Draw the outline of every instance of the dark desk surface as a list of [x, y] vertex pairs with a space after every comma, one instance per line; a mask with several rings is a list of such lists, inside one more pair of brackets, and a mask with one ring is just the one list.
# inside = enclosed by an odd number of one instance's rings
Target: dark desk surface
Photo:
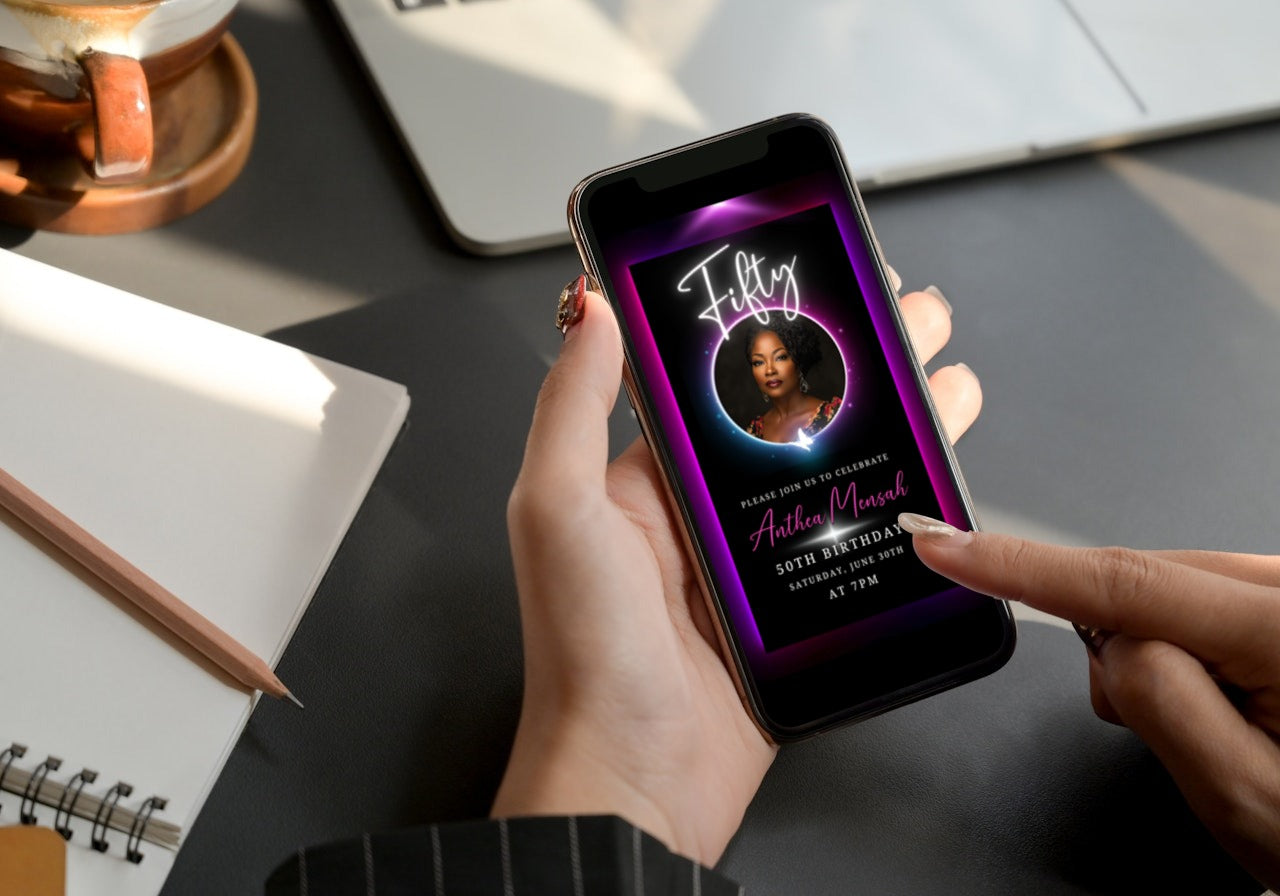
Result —
[[[298, 845], [380, 828], [484, 813], [500, 774], [518, 712], [521, 646], [502, 515], [536, 389], [559, 340], [550, 324], [555, 296], [577, 267], [570, 248], [504, 259], [474, 259], [451, 247], [328, 10], [295, 0], [245, 0], [233, 28], [255, 67], [263, 101], [257, 141], [246, 173], [213, 206], [158, 232], [92, 240], [0, 228], [0, 245], [218, 320], [278, 338], [407, 383], [415, 399], [410, 427], [383, 470], [278, 670], [309, 708], [261, 702], [182, 851], [165, 891], [176, 896], [254, 892], [270, 869]], [[955, 306], [955, 340], [937, 364], [966, 360], [984, 380], [986, 413], [958, 450], [985, 525], [1075, 542], [1274, 551], [1280, 361], [1280, 128], [1273, 124], [867, 196], [886, 253], [914, 288], [937, 282]], [[1126, 732], [1093, 719], [1081, 646], [1067, 629], [1028, 621], [1014, 662], [992, 678], [782, 753], [722, 865], [754, 893], [1149, 893], [1256, 891], [1208, 840], [1148, 753]], [[473, 440], [433, 430], [431, 379], [442, 364], [486, 413]], [[636, 434], [624, 408], [613, 419], [619, 446]]]

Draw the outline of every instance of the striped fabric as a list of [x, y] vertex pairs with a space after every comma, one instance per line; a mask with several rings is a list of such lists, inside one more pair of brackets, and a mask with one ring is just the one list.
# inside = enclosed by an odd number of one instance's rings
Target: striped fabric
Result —
[[525, 896], [563, 894], [570, 896], [742, 896], [742, 888], [713, 871], [669, 851], [662, 843], [617, 816], [584, 816], [482, 820], [425, 826], [304, 849], [278, 867], [266, 884], [266, 896]]

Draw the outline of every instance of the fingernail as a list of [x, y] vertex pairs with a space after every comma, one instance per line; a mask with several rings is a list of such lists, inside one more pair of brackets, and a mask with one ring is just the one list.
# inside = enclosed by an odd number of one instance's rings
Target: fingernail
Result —
[[902, 279], [896, 270], [891, 266], [886, 266], [890, 281], [895, 293], [900, 292], [902, 285]]
[[557, 308], [555, 325], [562, 335], [567, 335], [568, 331], [581, 321], [585, 305], [584, 300], [586, 289], [586, 275], [582, 274], [566, 285], [560, 294]]
[[942, 292], [936, 285], [929, 285], [923, 291], [931, 295], [941, 302], [949, 316], [953, 316], [953, 310], [951, 305]]
[[963, 362], [957, 362], [954, 366], [962, 369], [966, 371], [972, 375], [977, 379], [977, 376], [970, 366]]
[[1096, 658], [1101, 659], [1101, 650], [1113, 633], [1097, 626], [1087, 627], [1072, 623], [1074, 629], [1092, 655]]
[[915, 513], [901, 513], [898, 518], [898, 523], [901, 528], [914, 535], [918, 535], [932, 542], [949, 546], [958, 547], [968, 544], [973, 538], [972, 532], [963, 531], [943, 521]]

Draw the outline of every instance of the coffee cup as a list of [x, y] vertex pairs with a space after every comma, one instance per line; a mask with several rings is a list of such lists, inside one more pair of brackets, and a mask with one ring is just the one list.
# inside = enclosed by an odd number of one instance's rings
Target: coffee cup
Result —
[[96, 183], [107, 185], [135, 183], [147, 177], [154, 149], [151, 95], [192, 71], [217, 45], [228, 25], [237, 0], [0, 0], [0, 137], [30, 149], [77, 153], [83, 159]]

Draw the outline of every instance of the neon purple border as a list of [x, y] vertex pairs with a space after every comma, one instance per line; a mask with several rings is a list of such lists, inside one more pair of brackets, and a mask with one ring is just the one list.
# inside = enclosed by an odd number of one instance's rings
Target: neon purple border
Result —
[[[846, 199], [845, 184], [834, 174], [818, 174], [707, 206], [658, 225], [623, 235], [605, 244], [603, 253], [615, 290], [620, 313], [631, 336], [635, 361], [642, 369], [673, 460], [684, 483], [685, 502], [704, 540], [704, 550], [745, 656], [757, 676], [781, 676], [889, 633], [913, 627], [926, 607], [954, 595], [954, 588], [773, 651], [766, 651], [695, 454], [630, 271], [631, 266], [706, 241], [825, 205], [830, 207], [863, 296], [881, 296], [882, 286], [862, 238], [856, 214]], [[945, 520], [967, 530], [972, 525], [935, 432], [928, 407], [920, 395], [911, 358], [901, 349], [891, 310], [883, 300], [866, 302], [879, 342], [886, 347], [886, 359]]]

